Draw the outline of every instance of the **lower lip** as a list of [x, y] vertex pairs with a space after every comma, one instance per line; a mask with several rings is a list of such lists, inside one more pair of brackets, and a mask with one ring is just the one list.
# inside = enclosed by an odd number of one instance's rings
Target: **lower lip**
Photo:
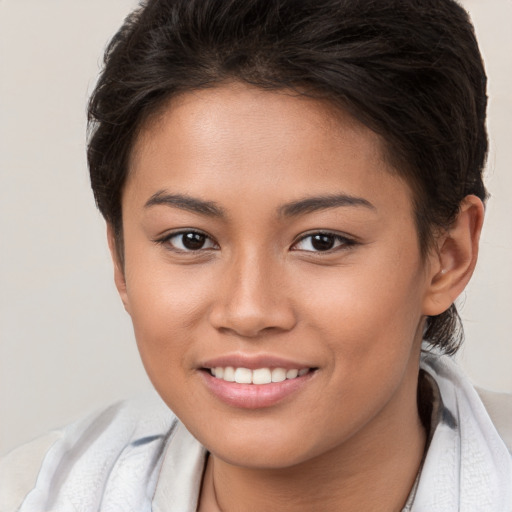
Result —
[[213, 376], [204, 370], [199, 372], [201, 373], [208, 389], [218, 398], [229, 405], [240, 408], [249, 409], [258, 409], [272, 406], [280, 402], [291, 395], [299, 391], [311, 378], [314, 372], [311, 371], [303, 376], [292, 379], [288, 379], [282, 382], [259, 385], [228, 382]]

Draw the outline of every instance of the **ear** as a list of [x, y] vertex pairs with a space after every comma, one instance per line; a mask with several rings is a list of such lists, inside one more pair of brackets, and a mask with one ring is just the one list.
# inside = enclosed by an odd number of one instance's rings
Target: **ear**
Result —
[[484, 207], [482, 201], [474, 195], [468, 195], [461, 204], [460, 210], [453, 224], [439, 237], [436, 248], [429, 257], [429, 263], [430, 280], [423, 306], [423, 313], [428, 316], [439, 315], [448, 309], [462, 292], [471, 278], [477, 261], [479, 240], [484, 216]]
[[110, 223], [107, 223], [107, 236], [108, 244], [114, 268], [114, 278], [115, 284], [126, 311], [130, 314], [129, 307], [129, 303], [126, 282], [123, 263], [121, 260], [118, 249], [118, 242], [116, 239], [114, 228]]

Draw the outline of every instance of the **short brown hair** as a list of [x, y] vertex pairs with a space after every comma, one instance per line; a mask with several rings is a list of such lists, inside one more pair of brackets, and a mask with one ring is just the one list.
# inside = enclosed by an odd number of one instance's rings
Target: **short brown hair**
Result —
[[[486, 105], [486, 76], [472, 25], [466, 12], [452, 0], [148, 0], [128, 17], [106, 50], [104, 68], [89, 104], [89, 129], [88, 159], [92, 186], [97, 204], [105, 219], [112, 224], [122, 254], [122, 222], [121, 199], [130, 152], [137, 134], [147, 117], [163, 106], [171, 96], [185, 91], [215, 86], [227, 80], [238, 80], [266, 89], [294, 88], [304, 94], [325, 98], [345, 109], [382, 137], [394, 168], [410, 185], [414, 192], [415, 214], [421, 252], [426, 255], [436, 230], [447, 228], [457, 215], [460, 204], [466, 195], [473, 193], [485, 201], [486, 192], [482, 179], [488, 144], [485, 125]], [[425, 339], [449, 353], [455, 352], [463, 339], [457, 310], [453, 304], [450, 309], [428, 320]]]

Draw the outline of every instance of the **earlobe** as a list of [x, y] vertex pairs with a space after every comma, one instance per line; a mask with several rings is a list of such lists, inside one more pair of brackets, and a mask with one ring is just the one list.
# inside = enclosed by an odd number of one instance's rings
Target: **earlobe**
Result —
[[448, 230], [439, 237], [438, 241], [437, 250], [432, 252], [430, 259], [430, 280], [423, 306], [423, 313], [428, 316], [439, 315], [448, 309], [462, 292], [471, 278], [476, 265], [478, 254], [478, 245], [484, 217], [484, 207], [482, 201], [474, 195], [468, 195], [461, 204], [460, 210], [455, 220]]
[[117, 289], [126, 311], [130, 314], [129, 302], [128, 298], [125, 275], [124, 268], [119, 253], [115, 234], [113, 226], [109, 223], [107, 223], [107, 238], [110, 252], [114, 268], [114, 281]]

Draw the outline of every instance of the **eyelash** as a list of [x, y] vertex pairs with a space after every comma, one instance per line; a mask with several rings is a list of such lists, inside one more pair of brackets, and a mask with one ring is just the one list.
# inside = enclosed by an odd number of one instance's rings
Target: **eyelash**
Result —
[[[306, 234], [300, 237], [292, 246], [292, 250], [307, 252], [315, 254], [330, 254], [342, 250], [346, 250], [358, 244], [354, 239], [329, 231], [314, 231]], [[318, 250], [314, 251], [302, 249], [293, 249], [296, 246], [300, 243], [308, 239], [311, 239], [311, 246], [313, 242], [313, 237], [323, 237], [330, 237], [334, 244], [338, 243], [338, 245], [334, 245], [334, 247], [324, 250]]]
[[[156, 243], [170, 247], [170, 249], [176, 252], [183, 253], [196, 253], [207, 250], [215, 249], [217, 247], [200, 248], [195, 250], [193, 249], [183, 249], [174, 247], [170, 240], [190, 234], [194, 235], [198, 235], [205, 238], [205, 240], [209, 240], [212, 244], [218, 247], [217, 243], [208, 235], [202, 231], [191, 229], [187, 229], [176, 232], [170, 233], [154, 241], [157, 242]], [[182, 246], [183, 244], [183, 237], [182, 240]]]
[[[354, 240], [342, 235], [327, 231], [315, 231], [302, 236], [291, 245], [291, 250], [315, 254], [330, 254], [342, 250], [347, 250], [358, 243]], [[161, 238], [155, 240], [156, 243], [169, 246], [171, 251], [182, 253], [196, 254], [202, 251], [216, 250], [219, 246], [211, 237], [202, 231], [192, 229], [188, 229], [168, 234]], [[176, 248], [171, 242], [172, 239], [191, 234], [198, 235], [211, 242], [214, 247], [201, 247], [197, 249], [183, 248]], [[294, 248], [299, 244], [310, 238], [313, 247], [313, 237], [323, 237], [321, 236], [330, 238], [335, 246], [324, 250], [314, 250], [300, 249]], [[183, 245], [183, 237], [180, 244]]]

